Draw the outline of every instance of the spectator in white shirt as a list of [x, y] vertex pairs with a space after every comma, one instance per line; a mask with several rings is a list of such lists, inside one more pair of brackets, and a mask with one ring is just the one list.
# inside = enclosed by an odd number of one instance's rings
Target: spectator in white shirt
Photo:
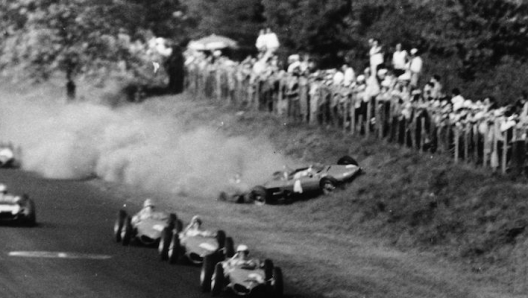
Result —
[[377, 72], [377, 67], [384, 62], [383, 50], [377, 39], [372, 39], [371, 43], [371, 47], [369, 53], [370, 59], [371, 75], [375, 75]]
[[351, 68], [348, 64], [344, 64], [342, 67], [342, 70], [344, 74], [343, 82], [345, 86], [349, 86], [353, 84], [351, 83], [354, 82], [356, 78], [355, 77], [355, 73], [352, 67]]
[[422, 71], [423, 67], [423, 61], [421, 57], [419, 56], [418, 51], [415, 47], [411, 51], [411, 60], [410, 58], [409, 68], [411, 76], [411, 80], [410, 84], [412, 88], [417, 88]]
[[402, 49], [402, 47], [401, 43], [396, 44], [395, 52], [393, 53], [392, 62], [394, 70], [394, 73], [397, 77], [403, 74], [406, 70], [406, 66], [409, 58], [406, 50]]

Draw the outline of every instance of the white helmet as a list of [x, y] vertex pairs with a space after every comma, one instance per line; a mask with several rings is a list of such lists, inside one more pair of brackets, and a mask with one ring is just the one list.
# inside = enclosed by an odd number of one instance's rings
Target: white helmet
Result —
[[202, 223], [202, 222], [201, 218], [197, 215], [196, 215], [191, 219], [191, 223], [198, 223], [200, 226]]
[[4, 184], [0, 184], [0, 193], [7, 193], [7, 186]]
[[241, 244], [239, 245], [238, 245], [236, 253], [237, 251], [237, 253], [244, 252], [248, 254], [249, 254], [249, 250], [248, 246], [244, 245], [245, 244]]
[[144, 208], [149, 207], [154, 207], [154, 204], [152, 199], [148, 198], [144, 201], [143, 206]]

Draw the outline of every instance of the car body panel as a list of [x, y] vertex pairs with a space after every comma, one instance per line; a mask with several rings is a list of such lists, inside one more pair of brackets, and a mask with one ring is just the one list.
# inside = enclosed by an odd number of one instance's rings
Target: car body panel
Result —
[[259, 260], [252, 259], [253, 265], [233, 265], [229, 260], [222, 262], [222, 266], [224, 269], [224, 274], [226, 278], [226, 287], [229, 288], [237, 294], [241, 296], [249, 295], [263, 287], [266, 286], [265, 273]]
[[212, 254], [218, 251], [219, 247], [218, 241], [214, 233], [209, 233], [211, 234], [207, 236], [197, 235], [190, 236], [180, 232], [179, 236], [181, 245], [184, 249], [186, 257], [191, 261], [196, 264], [202, 264], [204, 256]]
[[169, 226], [170, 217], [169, 213], [160, 211], [156, 211], [151, 214], [149, 218], [143, 219], [135, 224], [133, 228], [134, 228], [135, 232], [135, 237], [145, 244], [149, 245], [154, 243], [160, 239], [162, 231]]

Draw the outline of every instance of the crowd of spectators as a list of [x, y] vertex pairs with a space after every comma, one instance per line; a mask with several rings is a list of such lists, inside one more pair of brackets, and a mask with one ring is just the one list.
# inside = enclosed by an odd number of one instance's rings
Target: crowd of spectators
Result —
[[[479, 162], [489, 160], [491, 167], [498, 167], [498, 154], [502, 152], [497, 143], [505, 144], [513, 140], [525, 140], [525, 126], [528, 121], [528, 93], [523, 93], [521, 98], [514, 104], [498, 107], [493, 97], [476, 100], [465, 99], [459, 88], [446, 91], [441, 76], [436, 74], [424, 79], [423, 74], [424, 62], [418, 48], [411, 48], [409, 52], [397, 43], [392, 54], [388, 53], [378, 39], [369, 39], [369, 62], [364, 69], [354, 69], [346, 62], [339, 68], [319, 70], [315, 62], [308, 54], [293, 54], [288, 57], [287, 63], [283, 64], [276, 54], [279, 44], [277, 37], [270, 29], [261, 31], [256, 43], [258, 55], [239, 62], [228, 59], [219, 50], [211, 55], [202, 52], [189, 54], [186, 63], [189, 88], [196, 90], [203, 90], [218, 98], [225, 97], [239, 104], [288, 115], [294, 119], [311, 123], [339, 124], [346, 128], [353, 128], [359, 125], [363, 132], [378, 131], [382, 137], [396, 138], [399, 142], [420, 144], [420, 149], [441, 150], [440, 138], [447, 138], [446, 150], [453, 151], [454, 131], [462, 131], [465, 136], [466, 147], [478, 152]], [[457, 155], [469, 158], [467, 150]], [[401, 123], [414, 124], [408, 126]]]

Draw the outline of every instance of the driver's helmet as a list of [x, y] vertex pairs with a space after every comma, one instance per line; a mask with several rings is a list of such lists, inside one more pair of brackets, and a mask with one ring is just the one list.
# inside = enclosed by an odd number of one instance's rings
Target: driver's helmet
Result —
[[238, 245], [238, 246], [236, 251], [239, 256], [244, 259], [248, 257], [249, 255], [249, 250], [248, 246], [247, 246], [243, 244]]
[[153, 208], [155, 207], [152, 199], [148, 198], [144, 201], [143, 206], [143, 208], [147, 208], [148, 207]]
[[0, 184], [0, 193], [5, 194], [7, 193], [7, 186], [4, 184]]
[[191, 220], [190, 224], [193, 225], [197, 224], [195, 225], [198, 227], [200, 227], [202, 223], [202, 222], [201, 218], [197, 215], [195, 215]]

